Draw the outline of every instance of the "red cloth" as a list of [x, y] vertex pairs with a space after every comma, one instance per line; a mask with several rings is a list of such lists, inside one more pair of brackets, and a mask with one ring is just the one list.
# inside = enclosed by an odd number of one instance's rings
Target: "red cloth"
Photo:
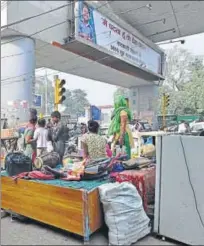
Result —
[[147, 210], [147, 205], [154, 202], [155, 196], [155, 182], [156, 170], [155, 166], [153, 167], [146, 168], [139, 170], [129, 170], [123, 171], [119, 173], [115, 173], [110, 176], [115, 177], [117, 183], [118, 182], [130, 182], [134, 185], [135, 185], [143, 201], [143, 205], [145, 210]]
[[109, 158], [113, 157], [112, 156], [112, 153], [111, 148], [110, 150], [108, 143], [106, 146], [106, 153]]
[[52, 180], [54, 179], [54, 175], [45, 174], [40, 171], [33, 171], [29, 172], [25, 172], [21, 173], [18, 175], [12, 177], [16, 182], [18, 178], [22, 179], [24, 178], [31, 179], [47, 180]]

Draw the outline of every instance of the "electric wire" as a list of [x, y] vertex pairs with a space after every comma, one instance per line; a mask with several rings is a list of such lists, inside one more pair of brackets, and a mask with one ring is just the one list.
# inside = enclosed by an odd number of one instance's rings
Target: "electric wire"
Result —
[[60, 6], [52, 9], [48, 11], [43, 12], [39, 14], [27, 17], [17, 21], [10, 23], [6, 25], [1, 26], [1, 29], [10, 27], [14, 25], [19, 24], [23, 22], [25, 22], [34, 18], [35, 18], [48, 14], [61, 9], [70, 5], [73, 4], [72, 1], [71, 3]]
[[[26, 74], [22, 74], [18, 76], [6, 78], [6, 79], [1, 80], [2, 82], [7, 80], [11, 80], [9, 79], [20, 77], [27, 74], [31, 74], [29, 73], [24, 73]], [[91, 52], [85, 53], [80, 55], [77, 57], [75, 58], [81, 58], [81, 56], [90, 54], [91, 53], [95, 51], [93, 51]], [[106, 45], [109, 45], [118, 41], [119, 40], [115, 40], [115, 41], [109, 43]], [[59, 62], [62, 63], [68, 62], [66, 61], [61, 61], [63, 62]], [[102, 5], [98, 7], [99, 8], [105, 5], [105, 4]], [[48, 44], [47, 44], [45, 45], [50, 45]], [[4, 57], [3, 57], [1, 58], [6, 58]], [[79, 16], [81, 16], [80, 14]], [[102, 33], [104, 33], [103, 31]]]
[[[22, 74], [18, 76], [7, 78], [0, 81], [2, 81], [11, 80], [9, 79], [20, 77], [27, 74], [29, 74], [31, 73], [26, 73], [26, 74]], [[100, 7], [95, 8], [95, 10], [96, 10], [102, 7], [108, 3], [105, 3], [105, 4], [98, 6]], [[111, 45], [109, 44], [119, 41], [117, 40], [114, 41], [106, 45]], [[73, 17], [75, 18], [73, 19], [78, 18], [83, 15], [79, 15], [80, 16]], [[93, 52], [87, 52], [89, 53], [85, 53], [84, 55], [87, 55]], [[37, 33], [44, 31], [45, 29], [38, 31]], [[82, 55], [83, 57], [83, 54], [79, 55], [77, 58], [79, 57], [80, 59]], [[52, 28], [53, 26], [49, 26], [51, 27], [47, 27], [46, 30], [49, 28]], [[4, 56], [6, 57], [1, 57], [3, 58], [10, 57], [8, 56]], [[12, 41], [8, 41], [11, 42], [16, 40], [10, 40]], [[59, 25], [59, 23], [55, 25], [54, 26]], [[99, 61], [97, 60], [95, 61], [93, 62], [95, 62]], [[65, 61], [62, 61], [63, 64]], [[50, 44], [47, 44], [44, 46], [48, 45]], [[150, 64], [148, 65], [152, 65], [154, 64]], [[33, 35], [37, 34], [35, 33], [36, 34], [31, 34]], [[110, 57], [109, 55], [107, 58]], [[14, 55], [13, 55], [11, 56], [16, 56]], [[53, 67], [49, 68], [52, 69], [52, 68]], [[10, 81], [8, 82], [13, 82], [11, 81]], [[42, 47], [44, 47], [43, 45]], [[44, 69], [43, 67], [42, 69]]]
[[[76, 56], [76, 58], [72, 60], [72, 62], [82, 57], [83, 56], [90, 55], [88, 54], [94, 53], [94, 50], [89, 52], [83, 53], [81, 54]], [[1, 80], [1, 82], [3, 82], [11, 79], [16, 78], [30, 74], [31, 73], [25, 73], [20, 75], [7, 78]], [[63, 64], [70, 63], [70, 61], [64, 60], [66, 61], [62, 61], [57, 64]], [[116, 42], [119, 40], [115, 40], [107, 44], [106, 43], [106, 47], [107, 45], [111, 45], [111, 44]], [[103, 32], [98, 35], [105, 33]], [[55, 69], [51, 67], [50, 69]], [[107, 33], [109, 32], [108, 30]], [[46, 45], [47, 47], [47, 44]]]
[[[73, 67], [67, 71], [66, 72], [66, 73], [70, 73], [78, 69], [79, 69], [83, 68], [82, 69], [90, 66], [90, 64], [100, 62], [109, 58], [113, 56], [112, 55], [108, 55], [104, 57], [96, 60], [94, 60], [91, 62], [84, 66], [80, 66], [76, 65], [78, 66]], [[9, 81], [2, 83], [3, 87], [5, 84], [5, 86], [12, 83], [18, 82], [22, 82], [22, 78], [21, 80]], [[59, 72], [56, 72], [52, 73], [46, 75], [48, 76], [55, 75], [59, 74]], [[119, 40], [114, 40], [116, 41], [113, 41], [106, 45], [110, 45], [110, 44], [118, 41]], [[38, 77], [36, 78], [42, 78], [45, 76], [40, 76]], [[82, 55], [79, 55], [78, 58], [81, 58]], [[29, 78], [35, 77], [36, 76], [30, 76]], [[91, 53], [95, 51], [93, 51], [91, 52], [86, 53], [89, 54]], [[51, 69], [53, 68], [48, 68]], [[132, 48], [131, 46], [130, 48]], [[69, 62], [68, 60], [67, 62]]]
[[190, 173], [189, 167], [186, 155], [184, 146], [183, 141], [181, 136], [178, 138], [180, 139], [180, 143], [182, 148], [182, 151], [184, 159], [185, 165], [187, 170], [189, 183], [191, 187], [193, 194], [196, 210], [197, 213], [202, 226], [204, 229], [204, 220], [203, 220], [199, 210], [198, 205], [197, 199], [194, 187], [193, 186], [191, 178]]
[[180, 26], [179, 26], [177, 17], [175, 13], [175, 11], [171, 0], [170, 3], [173, 13], [174, 18], [176, 22], [177, 28], [179, 33], [179, 37], [183, 36], [181, 35]]
[[[27, 38], [31, 37], [35, 36], [35, 35], [50, 29], [63, 24], [67, 22], [68, 21], [70, 21], [70, 19], [66, 19], [66, 20], [55, 24], [47, 27], [36, 32], [27, 36], [29, 37]], [[5, 42], [1, 43], [1, 46], [6, 44], [14, 42], [25, 38], [26, 37], [21, 37], [16, 39], [15, 39]], [[83, 14], [79, 14], [81, 15], [76, 16], [71, 19], [71, 21], [75, 21], [74, 20], [83, 16]], [[106, 5], [108, 4], [106, 3], [104, 4], [103, 4], [99, 6], [96, 8], [94, 9], [97, 10], [105, 6]]]

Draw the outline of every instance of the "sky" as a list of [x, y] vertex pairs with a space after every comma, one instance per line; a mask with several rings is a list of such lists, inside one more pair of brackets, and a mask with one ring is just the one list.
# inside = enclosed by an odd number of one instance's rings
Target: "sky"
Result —
[[[70, 89], [77, 89], [79, 88], [85, 91], [86, 91], [88, 100], [91, 104], [99, 106], [100, 105], [109, 105], [113, 103], [113, 94], [116, 89], [116, 87], [115, 86], [84, 78], [68, 74], [62, 73], [60, 73], [60, 77], [64, 78], [67, 82], [69, 90]], [[188, 37], [182, 38], [179, 40], [183, 39], [185, 40], [185, 44], [176, 43], [179, 47], [186, 49], [190, 52], [195, 55], [200, 55], [204, 57], [204, 33], [200, 34], [194, 35]], [[168, 49], [172, 48], [175, 44], [175, 43], [173, 44], [169, 44], [161, 45], [160, 47], [165, 50]], [[53, 70], [47, 69], [46, 69], [48, 74], [53, 73]], [[42, 72], [37, 72], [36, 76], [41, 75], [43, 75], [44, 71], [43, 72], [41, 71]], [[54, 76], [52, 76], [48, 79], [52, 80]]]

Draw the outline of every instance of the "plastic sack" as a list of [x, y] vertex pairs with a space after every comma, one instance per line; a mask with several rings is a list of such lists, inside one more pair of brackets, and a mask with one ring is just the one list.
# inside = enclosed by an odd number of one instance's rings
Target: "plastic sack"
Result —
[[150, 229], [149, 224], [150, 221], [145, 212], [142, 204], [142, 200], [136, 188], [130, 183], [125, 182], [123, 183], [110, 183], [99, 186], [99, 190], [100, 198], [102, 203], [105, 216], [105, 221], [109, 229], [109, 244], [114, 245], [130, 245], [136, 242], [145, 236], [150, 233]]
[[143, 145], [141, 148], [142, 156], [147, 157], [151, 157], [156, 156], [156, 149], [154, 145], [152, 144], [145, 144], [147, 145]]

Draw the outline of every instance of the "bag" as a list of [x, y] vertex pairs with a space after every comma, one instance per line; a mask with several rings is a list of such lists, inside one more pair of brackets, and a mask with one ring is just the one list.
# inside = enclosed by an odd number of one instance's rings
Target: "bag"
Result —
[[19, 174], [23, 172], [28, 172], [32, 171], [32, 160], [28, 157], [22, 153], [18, 152], [13, 152], [15, 153], [11, 153], [7, 154], [6, 158], [5, 159], [5, 167], [7, 172], [9, 176], [14, 176]]
[[148, 166], [151, 162], [151, 160], [147, 158], [141, 157], [136, 157], [138, 158], [127, 160], [129, 161], [124, 161], [123, 164], [124, 169], [128, 170], [131, 169], [129, 170], [134, 169], [139, 169], [143, 167]]
[[136, 242], [150, 233], [150, 229], [149, 224], [150, 221], [145, 212], [142, 204], [142, 200], [136, 188], [131, 184], [125, 182], [120, 184], [118, 183], [110, 183], [104, 184], [98, 187], [100, 196], [100, 200], [103, 205], [103, 209], [105, 217], [105, 222], [108, 227], [109, 231], [109, 245], [130, 245]]
[[91, 180], [103, 178], [108, 175], [111, 164], [113, 159], [111, 158], [100, 158], [102, 159], [98, 159], [86, 164], [83, 177], [81, 178], [84, 180]]
[[44, 154], [40, 156], [35, 159], [34, 164], [35, 169], [39, 170], [44, 166], [48, 166], [52, 168], [55, 168], [60, 162], [60, 157], [58, 153], [54, 152], [50, 152], [45, 154]]

